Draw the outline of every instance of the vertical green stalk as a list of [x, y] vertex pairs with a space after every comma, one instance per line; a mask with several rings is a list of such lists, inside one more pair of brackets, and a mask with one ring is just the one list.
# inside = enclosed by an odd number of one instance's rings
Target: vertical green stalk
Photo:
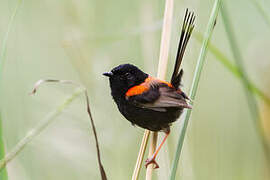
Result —
[[[9, 23], [7, 27], [7, 30], [3, 39], [2, 42], [0, 54], [0, 94], [2, 91], [1, 87], [2, 81], [3, 72], [4, 60], [5, 56], [7, 47], [7, 43], [10, 31], [17, 13], [20, 6], [22, 2], [22, 0], [18, 0], [17, 5], [15, 9], [10, 18]], [[5, 149], [3, 136], [2, 125], [1, 110], [0, 112], [0, 159], [3, 159], [5, 155]], [[8, 175], [5, 167], [4, 169], [0, 170], [0, 180], [8, 180]]]
[[16, 7], [10, 18], [6, 33], [2, 41], [2, 46], [0, 54], [0, 72], [2, 71], [4, 64], [4, 59], [6, 54], [7, 42], [11, 28], [12, 26], [18, 11], [21, 5], [22, 1], [23, 0], [18, 0]]
[[[0, 118], [0, 159], [2, 159], [5, 155], [5, 151], [4, 142], [2, 136], [3, 138], [2, 134], [3, 135], [2, 131], [1, 116]], [[0, 180], [8, 180], [8, 177], [6, 169], [1, 170], [3, 171], [0, 170]]]
[[[224, 67], [232, 73], [232, 75], [233, 75], [241, 80], [242, 78], [242, 73], [236, 65], [232, 63], [232, 60], [231, 60], [215, 46], [213, 44], [209, 43], [208, 48], [211, 53], [216, 57], [215, 59], [219, 61]], [[260, 88], [256, 86], [256, 84], [251, 81], [249, 81], [249, 86], [251, 91], [259, 97], [266, 103], [269, 105], [270, 105], [270, 99]], [[202, 43], [203, 39], [203, 36], [199, 33], [198, 32], [193, 35], [195, 35], [195, 39]]]
[[[191, 87], [190, 96], [191, 99], [194, 100], [196, 95], [197, 90], [201, 74], [205, 60], [206, 54], [208, 49], [208, 45], [211, 38], [216, 21], [220, 6], [220, 0], [215, 0], [214, 5], [212, 10], [204, 37], [204, 39], [200, 53], [197, 63]], [[189, 108], [186, 113], [180, 133], [178, 141], [176, 153], [174, 158], [171, 172], [170, 176], [170, 180], [175, 180], [176, 173], [180, 156], [183, 145], [185, 135], [190, 116], [191, 116], [191, 111]], [[192, 101], [190, 105], [193, 105]]]
[[262, 127], [260, 123], [260, 118], [258, 110], [258, 108], [256, 100], [254, 96], [251, 92], [252, 88], [250, 85], [248, 77], [244, 66], [243, 61], [242, 55], [237, 44], [236, 39], [237, 39], [233, 30], [231, 22], [228, 15], [225, 3], [222, 3], [221, 9], [221, 13], [224, 24], [225, 30], [227, 34], [228, 38], [234, 58], [240, 72], [241, 72], [242, 78], [241, 78], [244, 89], [246, 95], [249, 108], [253, 121], [255, 127], [258, 135], [263, 145], [264, 151], [269, 163], [270, 163], [270, 148], [264, 135]]

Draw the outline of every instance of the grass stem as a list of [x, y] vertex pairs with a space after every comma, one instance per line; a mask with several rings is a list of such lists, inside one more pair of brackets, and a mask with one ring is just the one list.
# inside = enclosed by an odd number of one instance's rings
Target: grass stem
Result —
[[[200, 78], [203, 67], [204, 64], [207, 51], [209, 42], [211, 38], [216, 21], [220, 6], [220, 0], [215, 0], [213, 8], [210, 17], [204, 37], [201, 50], [198, 59], [193, 79], [191, 87], [190, 96], [191, 100], [195, 100], [195, 98]], [[190, 116], [191, 116], [191, 111], [189, 108], [186, 112], [182, 127], [180, 133], [178, 141], [177, 148], [173, 162], [172, 168], [170, 176], [170, 180], [175, 180], [178, 164], [180, 157], [181, 152], [183, 145], [185, 135]], [[190, 104], [193, 105], [193, 103]]]
[[173, 16], [173, 10], [174, 0], [166, 0], [164, 15], [162, 31], [160, 47], [160, 51], [158, 68], [157, 77], [158, 78], [165, 80], [165, 78], [167, 70], [168, 59], [170, 44], [171, 33]]
[[[1, 121], [2, 123], [1, 115], [0, 117], [0, 159], [2, 159], [5, 155], [5, 149], [3, 137], [2, 126]], [[8, 175], [6, 169], [2, 169], [4, 170], [0, 170], [0, 180], [8, 180]]]
[[15, 18], [22, 3], [22, 0], [18, 0], [16, 7], [12, 15], [11, 16], [8, 24], [6, 33], [2, 41], [2, 45], [0, 55], [0, 70], [1, 72], [4, 66], [4, 61], [5, 63], [4, 59], [6, 54], [7, 45], [7, 43], [9, 36], [9, 34], [11, 30], [11, 28], [14, 22]]
[[[163, 27], [162, 32], [160, 48], [160, 52], [158, 70], [157, 77], [161, 79], [165, 79], [166, 72], [167, 68], [169, 51], [169, 47], [171, 34], [172, 22], [173, 10], [174, 0], [166, 0], [164, 15]], [[149, 130], [145, 130], [144, 136], [142, 140], [141, 147], [138, 156], [136, 165], [134, 170], [132, 179], [134, 180], [138, 179], [139, 173], [144, 155], [148, 139], [150, 132]], [[158, 137], [157, 132], [151, 132], [151, 140], [149, 150], [149, 157], [151, 157], [154, 152], [155, 151]], [[153, 165], [149, 165], [147, 168], [146, 173], [146, 180], [150, 180], [152, 179], [153, 169]]]
[[[22, 0], [18, 0], [16, 7], [11, 16], [8, 23], [7, 30], [2, 41], [2, 43], [0, 53], [0, 94], [2, 90], [1, 88], [2, 86], [3, 68], [5, 60], [6, 51], [7, 47], [7, 43], [10, 31], [13, 24], [14, 20], [16, 16], [20, 6], [21, 6]], [[2, 125], [1, 110], [0, 112], [0, 159], [4, 158], [5, 154], [5, 146], [3, 136]], [[6, 168], [2, 169], [0, 169], [0, 180], [8, 180], [8, 176]]]
[[146, 149], [147, 145], [150, 132], [151, 131], [145, 131], [143, 137], [139, 152], [139, 155], [138, 155], [135, 167], [132, 178], [132, 180], [138, 180], [139, 175], [141, 168], [143, 159]]
[[[151, 158], [153, 155], [156, 149], [157, 142], [158, 138], [158, 133], [156, 132], [150, 132], [151, 138], [152, 136], [150, 143], [149, 151], [148, 156], [148, 158]], [[147, 180], [151, 180], [153, 175], [154, 165], [155, 164], [151, 164], [147, 166], [146, 177], [145, 179]]]
[[0, 162], [0, 171], [5, 167], [7, 163], [11, 161], [19, 152], [21, 152], [26, 145], [33, 140], [33, 138], [40, 134], [60, 113], [77, 97], [82, 93], [84, 93], [86, 99], [87, 111], [89, 117], [95, 140], [96, 146], [98, 163], [101, 176], [101, 180], [107, 180], [107, 177], [103, 166], [101, 160], [100, 150], [98, 141], [97, 134], [93, 118], [91, 113], [89, 97], [86, 89], [81, 85], [80, 84], [73, 81], [68, 80], [46, 79], [45, 80], [41, 80], [37, 81], [31, 93], [29, 94], [35, 94], [38, 88], [41, 84], [51, 82], [63, 84], [69, 84], [74, 85], [78, 87], [74, 93], [66, 99], [62, 105], [58, 106], [55, 110], [48, 114], [44, 120], [40, 122], [37, 126], [27, 133], [27, 135], [16, 145], [14, 149], [3, 158]]
[[244, 66], [243, 59], [242, 55], [236, 41], [237, 39], [233, 30], [233, 27], [229, 18], [228, 13], [226, 6], [226, 5], [223, 1], [221, 8], [221, 13], [224, 24], [225, 29], [231, 48], [236, 64], [238, 68], [242, 75], [241, 82], [242, 82], [245, 93], [247, 99], [248, 105], [253, 121], [256, 131], [261, 142], [263, 146], [264, 152], [267, 159], [268, 164], [270, 165], [270, 147], [267, 141], [263, 131], [263, 128], [260, 122], [260, 118], [258, 110], [257, 102], [253, 94], [251, 93], [252, 89], [249, 82], [250, 82]]
[[74, 93], [68, 97], [67, 97], [65, 101], [54, 110], [48, 114], [47, 115], [42, 121], [40, 121], [38, 125], [26, 134], [26, 136], [22, 139], [20, 141], [10, 152], [6, 154], [4, 158], [0, 160], [0, 171], [11, 161], [15, 158], [17, 154], [23, 150], [26, 145], [30, 143], [33, 139], [43, 131], [56, 117], [61, 114], [66, 107], [77, 97], [82, 93], [86, 92], [85, 91], [85, 89], [79, 88], [77, 89], [76, 89]]
[[[243, 75], [242, 73], [237, 66], [232, 63], [232, 60], [231, 60], [215, 46], [211, 43], [209, 42], [208, 48], [211, 53], [217, 58], [215, 59], [222, 63], [223, 66], [233, 74], [231, 75], [233, 75], [241, 80], [241, 79]], [[270, 98], [258, 87], [250, 80], [249, 81], [249, 90], [253, 93], [257, 95], [259, 97], [267, 104], [270, 106]], [[203, 36], [200, 33], [196, 32], [198, 33], [194, 33], [195, 37], [196, 40], [200, 42], [204, 41], [203, 40]]]
[[[157, 78], [162, 79], [164, 80], [166, 75], [168, 60], [169, 51], [170, 45], [171, 32], [172, 26], [173, 12], [174, 0], [166, 0], [164, 15], [164, 19], [163, 23], [161, 40], [160, 49], [159, 62], [158, 67]], [[148, 157], [151, 158], [155, 151], [158, 137], [158, 133], [156, 132], [152, 132], [152, 137], [149, 149], [149, 153]], [[154, 165], [152, 164], [147, 167], [146, 176], [146, 180], [151, 180], [152, 178], [153, 171]]]

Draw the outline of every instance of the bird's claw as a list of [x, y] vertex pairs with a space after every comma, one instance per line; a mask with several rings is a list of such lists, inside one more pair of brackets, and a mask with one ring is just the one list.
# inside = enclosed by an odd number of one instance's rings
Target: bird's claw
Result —
[[153, 164], [155, 165], [154, 169], [160, 168], [159, 167], [159, 166], [155, 160], [155, 158], [149, 158], [151, 159], [148, 158], [145, 162], [146, 169], [148, 165]]

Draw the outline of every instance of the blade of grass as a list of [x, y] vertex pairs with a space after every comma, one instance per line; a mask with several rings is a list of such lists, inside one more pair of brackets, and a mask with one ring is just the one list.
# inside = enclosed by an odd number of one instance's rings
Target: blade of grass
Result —
[[[2, 137], [3, 137], [1, 120], [2, 120], [0, 115], [0, 159], [2, 159], [5, 155], [5, 151], [4, 142]], [[0, 180], [8, 180], [8, 175], [6, 169], [5, 169], [1, 171], [0, 169]]]
[[[211, 38], [216, 21], [220, 6], [220, 0], [215, 0], [211, 14], [209, 20], [207, 27], [207, 29], [204, 36], [204, 40], [202, 46], [198, 59], [194, 75], [191, 87], [190, 96], [191, 100], [195, 100], [195, 98], [199, 82], [205, 59], [208, 48], [208, 44]], [[180, 133], [178, 141], [177, 148], [173, 162], [173, 163], [170, 176], [170, 180], [175, 180], [176, 174], [177, 169], [180, 156], [183, 145], [185, 135], [190, 116], [191, 116], [191, 111], [189, 108], [186, 112], [182, 127]], [[192, 101], [190, 104], [193, 105]]]
[[11, 16], [8, 24], [6, 33], [2, 41], [2, 45], [0, 55], [0, 71], [1, 73], [4, 66], [4, 61], [5, 63], [4, 59], [6, 54], [7, 45], [7, 43], [9, 36], [9, 34], [11, 30], [11, 28], [14, 22], [15, 18], [22, 3], [22, 0], [18, 0], [16, 7], [12, 15]]
[[6, 154], [4, 158], [0, 160], [0, 171], [11, 161], [15, 158], [17, 154], [21, 152], [27, 144], [28, 144], [38, 135], [54, 120], [57, 116], [61, 114], [66, 107], [82, 93], [84, 93], [85, 90], [81, 88], [78, 88], [74, 93], [65, 99], [65, 101], [54, 110], [48, 114], [47, 115], [43, 120], [39, 122], [37, 126], [27, 133], [25, 137], [21, 140], [20, 141], [10, 152]]
[[236, 38], [234, 30], [228, 15], [228, 11], [227, 10], [226, 5], [223, 1], [221, 8], [221, 13], [224, 24], [225, 30], [227, 34], [228, 40], [230, 44], [231, 50], [232, 52], [237, 66], [242, 75], [241, 81], [245, 92], [249, 108], [253, 121], [256, 131], [261, 142], [262, 143], [265, 155], [270, 166], [270, 147], [267, 142], [266, 138], [264, 135], [263, 129], [261, 124], [260, 123], [260, 118], [258, 110], [257, 102], [255, 98], [251, 92], [251, 88], [249, 82], [250, 82], [244, 66], [243, 59], [242, 55], [236, 41], [237, 38]]
[[[232, 60], [231, 60], [215, 46], [211, 43], [209, 42], [208, 48], [211, 53], [216, 57], [216, 61], [217, 60], [223, 64], [225, 68], [231, 72], [234, 76], [240, 79], [241, 79], [243, 75], [242, 74], [238, 67], [232, 63]], [[266, 103], [269, 105], [270, 105], [270, 98], [260, 89], [251, 81], [249, 79], [249, 90], [255, 94], [259, 97]], [[203, 35], [197, 32], [195, 34], [194, 32], [195, 38], [196, 40], [202, 43], [203, 39]]]
[[98, 141], [97, 134], [93, 118], [91, 113], [89, 97], [86, 89], [81, 85], [80, 84], [73, 81], [67, 80], [63, 80], [47, 79], [45, 80], [40, 80], [35, 84], [31, 94], [35, 94], [38, 88], [41, 84], [51, 82], [63, 84], [69, 84], [74, 85], [78, 87], [74, 93], [65, 100], [63, 104], [59, 106], [53, 111], [46, 116], [44, 120], [40, 122], [37, 126], [30, 131], [28, 133], [15, 147], [12, 151], [5, 156], [0, 162], [0, 170], [5, 167], [7, 163], [11, 161], [19, 152], [23, 150], [23, 148], [45, 129], [66, 107], [77, 97], [81, 94], [84, 93], [86, 99], [87, 111], [89, 117], [95, 140], [96, 146], [98, 163], [101, 176], [101, 180], [107, 180], [107, 177], [103, 166], [101, 160], [100, 150]]
[[[7, 25], [7, 30], [2, 41], [1, 49], [0, 54], [0, 92], [2, 91], [1, 88], [1, 86], [2, 82], [1, 82], [3, 74], [3, 69], [7, 46], [7, 43], [10, 31], [13, 24], [14, 20], [16, 16], [20, 6], [21, 6], [22, 0], [18, 0], [16, 7], [9, 20], [8, 27]], [[0, 159], [4, 158], [5, 154], [5, 147], [3, 135], [2, 126], [1, 111], [0, 113]], [[0, 170], [0, 180], [8, 180], [8, 176], [6, 168]]]

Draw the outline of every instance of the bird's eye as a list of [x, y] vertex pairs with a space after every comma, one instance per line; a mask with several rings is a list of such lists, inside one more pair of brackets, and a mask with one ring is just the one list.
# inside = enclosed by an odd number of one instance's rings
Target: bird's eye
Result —
[[130, 76], [130, 73], [128, 72], [126, 73], [125, 74], [126, 77]]
[[131, 73], [127, 72], [126, 74], [125, 72], [125, 77], [128, 79], [132, 79], [132, 77]]

